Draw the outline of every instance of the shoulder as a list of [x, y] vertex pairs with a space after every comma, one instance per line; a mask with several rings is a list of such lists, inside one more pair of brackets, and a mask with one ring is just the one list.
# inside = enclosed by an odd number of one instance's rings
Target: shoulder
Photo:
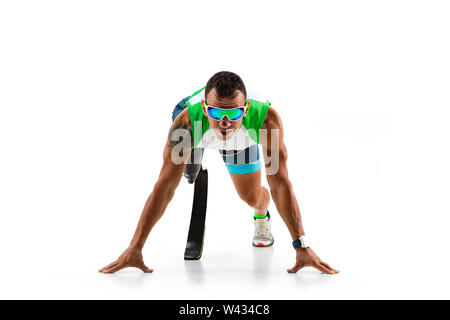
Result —
[[278, 112], [271, 106], [270, 106], [267, 112], [265, 119], [263, 123], [262, 129], [268, 129], [266, 130], [275, 129], [282, 129], [282, 123], [281, 118]]
[[175, 129], [180, 128], [190, 129], [191, 125], [190, 117], [188, 112], [188, 108], [184, 108], [184, 109], [176, 118], [173, 122], [172, 127], [173, 128]]
[[172, 149], [180, 142], [179, 140], [180, 138], [185, 139], [189, 139], [192, 146], [192, 132], [190, 120], [189, 115], [186, 107], [176, 118], [173, 122], [170, 128], [167, 140], [167, 148]]

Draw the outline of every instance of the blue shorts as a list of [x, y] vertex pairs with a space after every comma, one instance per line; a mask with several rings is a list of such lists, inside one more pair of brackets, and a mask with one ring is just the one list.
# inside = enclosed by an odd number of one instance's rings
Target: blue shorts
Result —
[[[233, 174], [247, 174], [255, 172], [261, 169], [261, 164], [258, 145], [253, 145], [241, 150], [219, 150], [219, 154], [220, 153], [229, 172]], [[175, 107], [172, 113], [172, 122], [184, 109], [187, 101], [190, 97], [186, 97], [179, 102]]]

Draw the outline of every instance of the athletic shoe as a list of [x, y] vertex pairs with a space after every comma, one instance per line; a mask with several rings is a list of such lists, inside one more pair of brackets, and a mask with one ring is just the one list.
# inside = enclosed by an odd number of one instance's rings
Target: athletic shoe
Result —
[[273, 234], [272, 236], [271, 230], [270, 217], [269, 215], [264, 218], [255, 218], [255, 229], [253, 241], [253, 246], [256, 247], [268, 247], [273, 245], [274, 241]]

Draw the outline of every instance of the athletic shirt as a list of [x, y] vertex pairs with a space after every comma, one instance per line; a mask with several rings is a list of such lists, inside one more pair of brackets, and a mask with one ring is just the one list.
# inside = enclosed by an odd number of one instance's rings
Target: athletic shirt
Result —
[[260, 132], [268, 110], [270, 106], [270, 102], [263, 99], [256, 99], [256, 95], [250, 92], [247, 96], [247, 100], [250, 102], [247, 114], [242, 120], [241, 126], [237, 129], [233, 136], [226, 140], [222, 140], [215, 134], [213, 130], [210, 130], [208, 118], [204, 115], [201, 101], [205, 99], [205, 86], [190, 96], [186, 104], [190, 118], [194, 145], [195, 148], [201, 148], [227, 150], [241, 150], [253, 145], [259, 144]]

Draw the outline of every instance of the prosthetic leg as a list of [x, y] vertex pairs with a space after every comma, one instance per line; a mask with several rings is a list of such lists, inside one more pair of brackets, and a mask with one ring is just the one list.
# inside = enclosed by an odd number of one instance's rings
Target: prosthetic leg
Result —
[[184, 258], [186, 260], [196, 260], [200, 259], [202, 254], [204, 234], [207, 203], [208, 173], [206, 168], [202, 168], [202, 163], [201, 165], [204, 149], [202, 148], [197, 148], [192, 150], [190, 159], [186, 165], [183, 175], [187, 178], [189, 183], [193, 184], [195, 181], [193, 203], [190, 224]]

